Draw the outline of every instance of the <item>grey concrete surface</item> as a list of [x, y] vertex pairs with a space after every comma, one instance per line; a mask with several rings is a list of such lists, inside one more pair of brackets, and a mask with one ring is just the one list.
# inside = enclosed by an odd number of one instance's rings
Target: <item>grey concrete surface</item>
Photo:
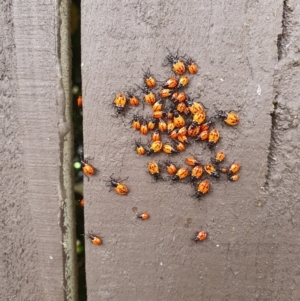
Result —
[[[85, 229], [103, 237], [103, 246], [86, 243], [86, 263], [88, 300], [298, 300], [300, 295], [298, 283], [299, 273], [299, 187], [298, 183], [299, 107], [299, 1], [218, 1], [211, 3], [204, 1], [96, 1], [83, 0], [82, 5], [82, 63], [84, 112], [84, 154], [93, 158], [91, 162], [100, 172], [84, 185], [85, 209]], [[228, 164], [236, 159], [242, 165], [239, 182], [211, 181], [213, 191], [199, 202], [189, 196], [193, 193], [190, 186], [179, 183], [172, 185], [161, 180], [154, 184], [146, 170], [149, 158], [139, 157], [133, 152], [134, 140], [140, 136], [131, 129], [129, 123], [135, 110], [128, 110], [123, 119], [113, 117], [112, 103], [116, 93], [125, 91], [137, 84], [142, 84], [142, 68], [149, 68], [160, 79], [166, 79], [171, 73], [169, 68], [161, 65], [166, 54], [165, 46], [192, 56], [200, 66], [199, 73], [192, 79], [188, 92], [194, 97], [199, 96], [211, 116], [216, 108], [226, 110], [237, 109], [242, 120], [236, 128], [220, 127], [222, 138], [217, 149], [226, 151]], [[109, 190], [107, 181], [112, 173], [125, 179], [130, 191], [128, 196], [120, 196]], [[174, 157], [174, 162], [182, 162], [187, 153], [197, 153], [203, 162], [210, 159], [210, 152], [197, 144], [190, 147], [187, 152]], [[190, 239], [196, 230], [206, 229], [210, 237], [203, 243], [193, 244]], [[151, 218], [144, 222], [135, 218], [136, 211], [149, 211]], [[151, 110], [147, 107], [140, 113], [144, 115]], [[163, 160], [166, 156], [158, 155], [156, 160]]]
[[[64, 273], [69, 267], [65, 263], [72, 254], [63, 253], [63, 239], [64, 213], [67, 188], [63, 179], [67, 177], [72, 186], [72, 176], [64, 174], [65, 170], [64, 141], [71, 139], [69, 145], [72, 145], [72, 137], [66, 134], [70, 128], [65, 119], [65, 91], [62, 85], [61, 74], [59, 26], [59, 1], [2, 1], [0, 13], [0, 50], [1, 146], [1, 204], [0, 267], [1, 279], [0, 300], [64, 300], [70, 293], [65, 281]], [[72, 249], [66, 242], [64, 248]], [[69, 160], [69, 171], [72, 167]], [[71, 151], [68, 159], [72, 159]], [[73, 238], [73, 245], [75, 250], [75, 242]]]

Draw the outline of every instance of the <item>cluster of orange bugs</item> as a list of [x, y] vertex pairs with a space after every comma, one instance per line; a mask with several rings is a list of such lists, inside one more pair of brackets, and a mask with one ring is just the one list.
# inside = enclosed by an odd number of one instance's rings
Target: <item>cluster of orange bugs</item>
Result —
[[[151, 108], [151, 116], [141, 116], [139, 112], [135, 112], [130, 123], [133, 130], [144, 136], [151, 135], [151, 140], [144, 144], [141, 138], [135, 140], [135, 152], [141, 156], [154, 156], [159, 153], [165, 153], [169, 158], [162, 163], [152, 159], [147, 164], [149, 174], [157, 181], [170, 179], [170, 183], [181, 182], [191, 183], [194, 188], [194, 195], [198, 200], [209, 193], [211, 185], [209, 178], [219, 179], [221, 173], [226, 174], [229, 181], [236, 181], [240, 178], [237, 173], [241, 165], [236, 161], [228, 167], [222, 166], [226, 154], [221, 151], [217, 152], [209, 162], [202, 163], [193, 156], [187, 156], [184, 161], [188, 167], [176, 164], [170, 160], [170, 156], [174, 156], [186, 151], [191, 144], [200, 143], [213, 152], [221, 138], [220, 132], [215, 125], [219, 119], [229, 126], [236, 126], [239, 122], [239, 115], [234, 110], [226, 111], [222, 110], [216, 111], [214, 115], [208, 118], [205, 106], [186, 93], [186, 88], [190, 85], [191, 77], [198, 72], [198, 67], [192, 58], [172, 54], [167, 47], [168, 53], [165, 59], [166, 63], [170, 65], [174, 74], [161, 82], [148, 70], [143, 72], [143, 85], [136, 85], [136, 90], [116, 94], [113, 103], [116, 116], [124, 116], [127, 109], [146, 105]], [[109, 183], [119, 195], [127, 195], [129, 189], [121, 182], [111, 177]], [[200, 231], [191, 239], [196, 242], [205, 240], [208, 235], [206, 231]], [[94, 174], [86, 161], [82, 160], [83, 170], [86, 176]], [[150, 218], [148, 213], [136, 214], [139, 219], [144, 220]], [[167, 178], [162, 176], [163, 166], [168, 174]]]

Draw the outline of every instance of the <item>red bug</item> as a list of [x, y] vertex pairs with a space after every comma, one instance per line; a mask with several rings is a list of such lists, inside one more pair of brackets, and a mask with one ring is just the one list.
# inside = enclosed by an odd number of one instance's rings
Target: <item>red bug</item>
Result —
[[199, 183], [196, 190], [196, 194], [195, 194], [198, 199], [200, 198], [209, 192], [210, 188], [210, 184], [208, 180], [203, 180], [203, 181]]
[[143, 119], [142, 119], [140, 127], [140, 133], [144, 135], [147, 135], [148, 133], [148, 124], [147, 120]]
[[215, 147], [218, 142], [220, 138], [220, 134], [218, 130], [217, 129], [213, 129], [209, 132], [208, 141], [208, 147], [211, 149]]
[[151, 139], [153, 142], [158, 141], [159, 141], [161, 140], [161, 136], [159, 130], [155, 130], [151, 135]]
[[[110, 175], [110, 179], [109, 181], [111, 186], [114, 187], [115, 192], [120, 195], [127, 195], [129, 191], [129, 190], [126, 185], [120, 182], [119, 180], [115, 179], [111, 176]], [[120, 181], [123, 181], [127, 179], [127, 178], [123, 180]]]
[[198, 71], [198, 67], [197, 65], [192, 58], [188, 58], [186, 61], [187, 68], [190, 74], [196, 74]]
[[131, 122], [132, 128], [136, 130], [140, 130], [141, 125], [140, 118], [136, 113], [135, 115], [134, 113], [133, 118]]
[[131, 106], [135, 107], [139, 105], [139, 99], [130, 92], [127, 92], [128, 98], [129, 98], [129, 102]]
[[178, 79], [175, 77], [171, 77], [173, 78], [169, 78], [162, 86], [164, 88], [169, 89], [173, 89], [177, 87], [178, 83]]
[[88, 235], [89, 238], [93, 244], [97, 245], [101, 245], [102, 243], [102, 241], [100, 237], [96, 236], [96, 235], [89, 232]]
[[84, 174], [88, 179], [89, 181], [89, 176], [91, 176], [95, 174], [96, 172], [96, 168], [95, 168], [90, 164], [88, 163], [88, 159], [85, 159], [81, 158], [81, 162], [82, 168]]
[[139, 138], [139, 141], [135, 141], [135, 149], [137, 153], [137, 154], [142, 155], [143, 155], [147, 152], [146, 151], [141, 142]]
[[225, 153], [223, 151], [219, 151], [215, 156], [215, 158], [211, 158], [212, 163], [216, 164], [217, 165], [224, 161], [225, 157]]
[[184, 71], [186, 70], [184, 62], [179, 59], [178, 53], [174, 56], [166, 46], [166, 48], [169, 53], [166, 58], [167, 60], [172, 66], [173, 71], [177, 74], [181, 75], [186, 72]]
[[203, 173], [203, 168], [202, 166], [198, 164], [199, 165], [195, 165], [191, 172], [191, 176], [190, 179], [192, 183], [193, 183], [201, 177]]
[[167, 171], [170, 175], [174, 175], [176, 174], [178, 170], [174, 163], [173, 163], [168, 160], [163, 163], [166, 165], [166, 169]]
[[117, 114], [119, 115], [124, 113], [125, 107], [127, 100], [125, 95], [121, 93], [117, 94], [114, 100], [114, 105], [116, 109]]
[[194, 240], [196, 242], [200, 241], [201, 242], [205, 240], [207, 238], [208, 234], [206, 231], [200, 231], [202, 232], [198, 232], [196, 233], [194, 238], [191, 239]]
[[187, 86], [189, 82], [189, 77], [185, 75], [184, 75], [180, 77], [179, 81], [178, 88], [181, 88]]
[[141, 87], [137, 85], [136, 86], [143, 92], [144, 96], [144, 99], [147, 104], [153, 106], [156, 101], [156, 97], [154, 93], [150, 90], [150, 88], [146, 86], [142, 87]]
[[146, 212], [143, 213], [139, 214], [141, 213], [137, 213], [137, 217], [143, 220], [146, 220], [150, 218], [150, 215]]
[[78, 96], [77, 101], [77, 105], [80, 109], [82, 106], [82, 96]]
[[146, 72], [143, 69], [144, 74], [143, 77], [145, 85], [149, 88], [154, 88], [156, 85], [156, 81], [152, 74], [151, 73], [149, 67]]
[[233, 111], [223, 111], [221, 110], [216, 112], [218, 113], [215, 116], [215, 117], [223, 119], [223, 121], [227, 124], [231, 126], [234, 126], [238, 124], [239, 122], [239, 116]]
[[200, 165], [200, 163], [195, 157], [191, 155], [192, 156], [188, 156], [185, 160], [186, 164], [190, 165], [188, 166], [193, 166]]
[[82, 199], [79, 201], [79, 205], [82, 207], [84, 207], [84, 199]]
[[183, 167], [184, 168], [180, 168], [177, 172], [172, 178], [172, 181], [176, 181], [184, 179], [189, 175], [189, 170], [187, 168]]

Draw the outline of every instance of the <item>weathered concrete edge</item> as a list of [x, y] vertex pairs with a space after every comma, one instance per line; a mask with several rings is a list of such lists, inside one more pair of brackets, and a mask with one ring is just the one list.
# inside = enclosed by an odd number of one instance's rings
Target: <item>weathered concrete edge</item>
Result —
[[[58, 80], [59, 102], [58, 107], [61, 118], [63, 126], [60, 130], [62, 130], [61, 135], [61, 146], [63, 150], [62, 155], [62, 177], [61, 182], [62, 188], [61, 201], [63, 213], [62, 229], [64, 253], [64, 278], [65, 296], [66, 300], [72, 300], [76, 301], [78, 298], [78, 294], [76, 240], [76, 221], [75, 212], [74, 189], [73, 160], [74, 149], [73, 140], [74, 140], [72, 126], [72, 108], [71, 77], [71, 60], [72, 56], [71, 49], [71, 36], [70, 21], [71, 15], [70, 0], [62, 0], [58, 2], [57, 12], [58, 14], [57, 34], [59, 67], [58, 68], [62, 78]], [[65, 130], [68, 133], [64, 136]]]

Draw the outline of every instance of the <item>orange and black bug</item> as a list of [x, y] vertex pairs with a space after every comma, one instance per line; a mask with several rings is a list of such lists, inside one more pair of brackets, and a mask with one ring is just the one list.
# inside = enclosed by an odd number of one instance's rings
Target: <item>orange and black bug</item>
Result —
[[161, 139], [161, 138], [159, 130], [155, 130], [151, 135], [151, 139], [153, 142], [158, 141], [162, 140]]
[[209, 133], [206, 129], [206, 131], [202, 131], [195, 140], [197, 141], [201, 140], [199, 141], [204, 141], [208, 139], [209, 135]]
[[199, 112], [201, 113], [204, 112], [204, 106], [200, 103], [194, 101], [189, 97], [187, 97], [186, 102], [185, 100], [187, 106], [188, 106], [189, 109], [192, 114], [195, 114]]
[[80, 109], [82, 106], [82, 96], [78, 96], [77, 101], [77, 105]]
[[194, 166], [191, 172], [190, 181], [193, 183], [201, 177], [203, 173], [203, 168], [200, 164]]
[[173, 91], [172, 89], [163, 89], [159, 91], [159, 93], [160, 97], [165, 98], [170, 97], [172, 95]]
[[167, 172], [171, 175], [175, 175], [176, 174], [178, 169], [177, 168], [174, 163], [173, 163], [168, 160], [164, 162], [164, 163], [166, 167]]
[[146, 72], [143, 70], [144, 73], [143, 78], [145, 85], [149, 88], [154, 88], [156, 85], [156, 81], [152, 74], [151, 73], [149, 67]]
[[216, 112], [218, 113], [214, 116], [217, 118], [221, 118], [227, 124], [231, 126], [234, 126], [238, 124], [239, 122], [239, 116], [233, 111], [223, 111], [221, 110]]
[[177, 92], [173, 93], [173, 94], [171, 99], [175, 102], [175, 101], [180, 102], [184, 102], [187, 98], [187, 96], [185, 92]]
[[144, 99], [147, 104], [149, 105], [153, 105], [156, 101], [156, 97], [154, 93], [150, 92], [150, 93], [144, 95]]
[[187, 106], [186, 105], [184, 102], [179, 102], [177, 105], [176, 110], [181, 113], [186, 113]]
[[160, 118], [158, 123], [158, 127], [161, 132], [166, 132], [167, 130], [167, 123], [161, 118]]
[[148, 134], [148, 124], [146, 119], [145, 121], [144, 117], [141, 122], [140, 131], [141, 134], [146, 135]]
[[201, 125], [200, 128], [201, 131], [208, 131], [210, 127], [210, 124], [211, 126], [214, 122], [210, 119], [209, 121]]
[[178, 113], [179, 112], [175, 110], [173, 114], [174, 115], [173, 118], [173, 122], [175, 126], [175, 127], [180, 128], [184, 126], [185, 124], [185, 119]]
[[163, 104], [161, 99], [160, 99], [156, 101], [152, 107], [152, 110], [155, 111], [162, 111], [162, 108]]
[[149, 130], [154, 130], [156, 126], [157, 122], [157, 120], [153, 117], [152, 117], [148, 119], [147, 125]]
[[173, 140], [177, 138], [178, 136], [178, 129], [176, 129], [172, 130], [169, 134], [169, 138]]
[[191, 59], [193, 58], [188, 58], [186, 61], [186, 65], [188, 70], [190, 74], [196, 74], [198, 71], [198, 67], [196, 63]]
[[[117, 194], [122, 195], [127, 195], [129, 191], [127, 187], [122, 183], [118, 180], [114, 179], [111, 175], [109, 181], [111, 186], [114, 187], [115, 190]], [[123, 181], [127, 179], [126, 177], [126, 179], [120, 181], [122, 181]]]
[[200, 130], [201, 127], [197, 125], [193, 124], [189, 125], [189, 126], [187, 130], [187, 135], [190, 137], [196, 137], [198, 134], [199, 136]]
[[136, 130], [140, 130], [141, 125], [140, 118], [136, 113], [135, 115], [134, 113], [133, 118], [131, 122], [132, 128]]
[[173, 89], [177, 87], [179, 81], [178, 80], [176, 77], [173, 77], [169, 79], [161, 86], [164, 88], [169, 89]]
[[149, 214], [145, 212], [146, 213], [140, 213], [142, 214], [138, 213], [137, 214], [137, 218], [139, 218], [143, 220], [146, 220], [150, 218], [150, 215]]
[[161, 111], [153, 111], [152, 117], [158, 119], [159, 119], [165, 116], [165, 112]]
[[190, 166], [195, 166], [200, 165], [200, 163], [194, 156], [190, 155], [191, 156], [186, 157], [185, 162], [187, 164]]
[[84, 199], [82, 199], [79, 201], [79, 205], [82, 207], [84, 207]]
[[95, 174], [96, 173], [96, 169], [90, 164], [88, 163], [88, 159], [85, 159], [81, 158], [81, 162], [82, 168], [84, 174], [88, 179], [89, 181], [89, 176], [91, 176]]
[[169, 107], [166, 113], [166, 117], [169, 119], [173, 119], [173, 117], [174, 107], [172, 106], [173, 107]]
[[204, 171], [205, 169], [206, 173], [213, 177], [218, 178], [220, 177], [220, 174], [219, 173], [214, 166], [210, 163], [206, 163], [204, 166]]
[[200, 182], [197, 187], [195, 196], [198, 198], [200, 198], [204, 195], [208, 193], [210, 189], [210, 184], [208, 180], [204, 180]]
[[175, 102], [177, 102], [177, 99], [176, 98], [178, 97], [179, 91], [178, 93], [177, 91], [173, 93], [171, 99], [172, 100]]
[[[175, 126], [172, 120], [168, 120], [167, 125], [167, 133], [169, 134], [174, 131], [175, 127]], [[177, 135], [176, 136], [177, 138]]]
[[189, 81], [189, 77], [185, 75], [184, 75], [180, 77], [178, 85], [178, 89], [184, 87], [188, 85]]
[[228, 179], [231, 181], [237, 181], [239, 179], [239, 175], [238, 174], [234, 174], [230, 176], [228, 176]]
[[166, 46], [166, 48], [170, 54], [166, 56], [167, 61], [172, 65], [172, 68], [175, 73], [179, 75], [182, 75], [185, 71], [186, 70], [184, 62], [179, 59], [178, 52], [175, 57]]
[[130, 105], [134, 107], [138, 106], [139, 104], [139, 99], [130, 92], [127, 92], [127, 97], [128, 95]]
[[202, 232], [198, 232], [196, 233], [194, 238], [191, 238], [192, 240], [196, 242], [200, 241], [201, 242], [205, 240], [207, 238], [208, 234], [206, 231], [200, 231]]
[[164, 144], [162, 148], [163, 152], [167, 154], [171, 154], [179, 152], [175, 149], [174, 148], [172, 145], [168, 144]]
[[211, 158], [212, 163], [216, 164], [217, 165], [224, 161], [225, 157], [225, 153], [223, 151], [219, 151], [215, 156], [215, 158]]
[[[178, 151], [183, 152], [185, 150], [185, 146], [182, 142], [178, 141], [175, 140], [176, 148]], [[179, 138], [179, 137], [180, 136], [176, 137]]]
[[189, 144], [190, 143], [187, 138], [187, 136], [183, 135], [178, 135], [177, 140], [178, 138], [178, 141], [182, 143]]
[[102, 243], [102, 242], [101, 238], [89, 232], [88, 235], [89, 238], [93, 244], [97, 245], [101, 245]]
[[208, 141], [208, 147], [211, 149], [216, 146], [216, 145], [220, 138], [220, 134], [218, 130], [216, 129], [214, 129], [209, 132]]
[[240, 165], [238, 162], [234, 162], [229, 168], [228, 172], [228, 176], [230, 176], [238, 172], [239, 171], [241, 166]]
[[148, 151], [147, 150], [147, 154], [148, 156], [152, 154], [152, 153], [156, 153], [160, 151], [161, 150], [163, 146], [161, 141], [155, 141], [153, 142], [152, 142]]
[[187, 134], [187, 130], [186, 126], [181, 127], [178, 131], [178, 136], [186, 136]]
[[117, 114], [119, 114], [119, 115], [124, 113], [125, 107], [127, 100], [125, 95], [121, 93], [120, 93], [118, 94], [117, 94], [114, 101], [114, 105], [116, 109]]
[[151, 91], [147, 86], [141, 87], [137, 85], [137, 86], [144, 94], [144, 101], [149, 105], [153, 106], [156, 101], [156, 97], [154, 93], [152, 92]]
[[205, 111], [201, 112], [200, 111], [196, 113], [193, 116], [193, 120], [192, 124], [196, 126], [199, 125], [200, 125], [205, 121], [206, 115]]
[[135, 149], [137, 153], [137, 154], [142, 155], [144, 155], [146, 152], [145, 148], [143, 146], [140, 141], [140, 138], [139, 141], [135, 141]]
[[172, 177], [172, 181], [176, 181], [184, 179], [189, 175], [189, 170], [185, 167], [181, 168], [177, 171], [177, 173]]
[[156, 181], [160, 178], [160, 169], [158, 163], [157, 163], [154, 161], [150, 161], [148, 164], [148, 169], [149, 173], [153, 176]]

